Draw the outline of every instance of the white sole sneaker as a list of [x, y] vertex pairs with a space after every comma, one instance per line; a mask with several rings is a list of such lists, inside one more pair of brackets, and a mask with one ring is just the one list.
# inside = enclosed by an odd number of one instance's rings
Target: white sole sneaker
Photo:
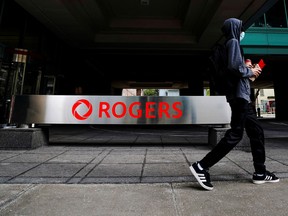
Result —
[[205, 175], [201, 173], [202, 174], [198, 174], [195, 169], [194, 169], [192, 165], [189, 167], [192, 173], [198, 182], [204, 189], [209, 190], [213, 190], [213, 187], [206, 186], [203, 182], [204, 179], [205, 181]]
[[256, 184], [272, 183], [276, 183], [280, 181], [280, 179], [275, 179], [277, 180], [268, 180], [270, 181], [264, 180], [253, 180], [253, 183]]

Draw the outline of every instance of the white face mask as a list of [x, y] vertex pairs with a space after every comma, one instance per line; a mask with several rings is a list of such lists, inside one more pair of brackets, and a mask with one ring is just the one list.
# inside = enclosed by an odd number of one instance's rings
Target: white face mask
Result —
[[245, 36], [245, 32], [241, 32], [240, 37], [240, 41], [242, 41]]

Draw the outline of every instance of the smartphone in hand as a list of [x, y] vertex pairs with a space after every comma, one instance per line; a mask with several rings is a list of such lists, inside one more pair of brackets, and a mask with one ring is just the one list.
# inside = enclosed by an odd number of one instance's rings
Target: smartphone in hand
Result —
[[266, 64], [265, 63], [263, 59], [261, 59], [258, 63], [259, 66], [261, 70], [265, 67]]

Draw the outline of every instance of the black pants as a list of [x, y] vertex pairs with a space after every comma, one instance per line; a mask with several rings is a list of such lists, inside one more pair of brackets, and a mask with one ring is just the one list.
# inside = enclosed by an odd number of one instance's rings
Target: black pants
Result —
[[248, 136], [250, 140], [251, 149], [255, 171], [255, 172], [260, 173], [264, 173], [266, 170], [265, 165], [265, 158], [264, 133], [262, 128], [258, 120], [254, 109], [251, 103], [243, 99], [237, 98], [229, 103], [232, 113], [230, 126], [232, 127], [226, 132], [224, 137], [220, 141], [200, 162], [201, 166], [205, 169], [208, 169], [214, 165], [233, 149], [241, 140], [245, 129]]

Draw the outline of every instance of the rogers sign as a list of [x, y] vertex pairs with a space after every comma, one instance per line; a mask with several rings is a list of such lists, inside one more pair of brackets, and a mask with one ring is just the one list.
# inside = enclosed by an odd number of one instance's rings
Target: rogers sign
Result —
[[[81, 99], [76, 101], [72, 107], [72, 114], [76, 119], [81, 121], [86, 119], [90, 117], [97, 118], [115, 118], [120, 119], [128, 116], [135, 119], [142, 118], [152, 119], [157, 118], [161, 118], [176, 119], [181, 118], [183, 114], [182, 107], [182, 102], [178, 101], [170, 103], [162, 101], [158, 102], [149, 101], [143, 102], [136, 101], [129, 104], [125, 103], [121, 101], [111, 103], [106, 101], [100, 101], [97, 105], [97, 107], [93, 107], [91, 102], [85, 99]], [[82, 109], [84, 105], [87, 110], [84, 114], [79, 114], [78, 110], [80, 106]], [[94, 109], [99, 112], [92, 114]]]
[[[79, 120], [84, 120], [88, 118], [92, 113], [93, 110], [92, 105], [89, 101], [85, 99], [80, 99], [82, 100], [78, 100], [72, 107], [72, 113], [75, 118]], [[80, 115], [77, 111], [77, 108], [81, 105], [85, 105], [87, 107], [87, 111], [84, 115]]]

